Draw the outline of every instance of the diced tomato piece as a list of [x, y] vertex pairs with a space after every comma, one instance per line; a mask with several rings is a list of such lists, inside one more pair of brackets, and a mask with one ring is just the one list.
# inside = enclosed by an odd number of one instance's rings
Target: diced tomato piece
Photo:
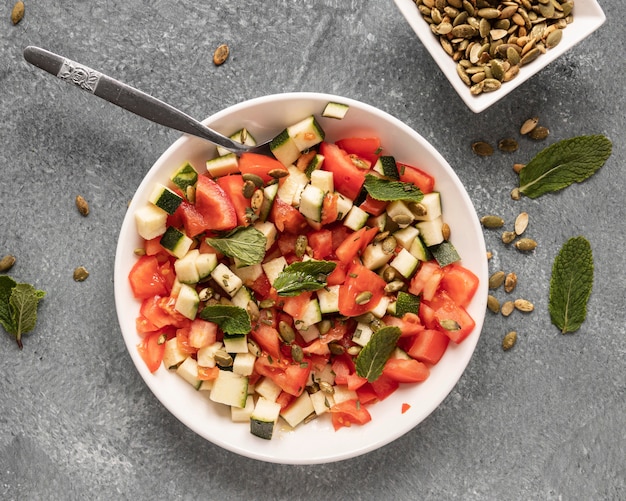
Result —
[[179, 327], [188, 327], [191, 321], [175, 309], [176, 298], [169, 296], [165, 297], [159, 298], [158, 303], [158, 307], [165, 313], [169, 316], [169, 321], [168, 325]]
[[356, 390], [359, 402], [363, 405], [371, 404], [377, 401], [378, 397], [371, 384], [367, 383], [362, 386]]
[[435, 317], [435, 313], [433, 309], [428, 305], [422, 301], [419, 308], [419, 315], [422, 322], [427, 329], [435, 329], [439, 328], [437, 321]]
[[353, 390], [354, 391], [358, 389], [368, 382], [367, 378], [359, 376], [355, 373], [348, 375], [346, 383], [349, 390]]
[[271, 358], [267, 354], [263, 354], [255, 361], [255, 370], [260, 374], [271, 379], [275, 383], [285, 392], [296, 397], [300, 395], [304, 390], [309, 377], [310, 377], [311, 365], [306, 359], [301, 363], [293, 363], [285, 359]]
[[322, 169], [333, 173], [333, 178], [335, 190], [347, 197], [353, 200], [357, 198], [362, 188], [365, 178], [366, 170], [356, 167], [347, 153], [338, 146], [327, 142], [320, 143], [320, 152], [325, 158]]
[[140, 309], [140, 317], [146, 320], [151, 326], [157, 327], [148, 331], [149, 332], [159, 329], [172, 324], [172, 317], [160, 307], [161, 300], [161, 296], [153, 296], [143, 300]]
[[[344, 284], [339, 287], [339, 310], [342, 315], [351, 316], [358, 316], [368, 311], [375, 306], [376, 306], [384, 294], [384, 289], [386, 282], [378, 275], [361, 264], [355, 263], [349, 268], [348, 275]], [[371, 299], [363, 304], [356, 304], [356, 299], [359, 294], [368, 290], [371, 294]]]
[[460, 306], [467, 307], [470, 303], [479, 285], [479, 278], [471, 271], [458, 263], [452, 263], [443, 268], [444, 273], [440, 283], [440, 288], [446, 291], [451, 298]]
[[288, 234], [282, 233], [277, 239], [276, 243], [280, 251], [280, 255], [287, 256], [295, 253], [295, 246], [298, 235], [292, 234]]
[[364, 405], [355, 399], [351, 399], [332, 406], [330, 409], [334, 429], [337, 430], [343, 427], [349, 427], [353, 424], [361, 425], [365, 424], [371, 420], [371, 415]]
[[411, 357], [421, 362], [428, 363], [434, 365], [439, 361], [445, 352], [449, 343], [450, 339], [447, 335], [436, 329], [425, 329], [416, 335], [412, 343], [407, 352]]
[[343, 242], [337, 247], [335, 253], [338, 259], [343, 263], [351, 263], [354, 258], [361, 249], [362, 247], [362, 239], [367, 229], [365, 226], [345, 238]]
[[276, 400], [276, 401], [280, 406], [282, 411], [289, 407], [290, 404], [295, 400], [294, 396], [284, 391], [282, 391], [278, 396]]
[[155, 256], [146, 256], [141, 257], [133, 266], [129, 274], [129, 281], [134, 296], [139, 299], [149, 298], [153, 296], [169, 294], [167, 282], [160, 269], [160, 264], [158, 260]]
[[336, 263], [334, 270], [328, 275], [327, 280], [327, 286], [338, 285], [344, 283], [346, 277], [347, 271], [347, 264], [331, 260]]
[[428, 304], [434, 311], [434, 315], [440, 327], [440, 330], [448, 336], [454, 343], [460, 343], [471, 333], [475, 326], [475, 321], [463, 307], [455, 303], [445, 291], [439, 291], [432, 301]]
[[275, 359], [281, 358], [280, 343], [279, 332], [273, 327], [260, 322], [253, 328], [249, 335], [258, 343], [262, 350]]
[[296, 296], [289, 296], [281, 298], [284, 302], [281, 309], [295, 319], [300, 319], [304, 313], [305, 309], [311, 298], [312, 292], [306, 291], [301, 293]]
[[269, 220], [274, 223], [277, 229], [281, 232], [285, 232], [298, 235], [298, 234], [308, 227], [307, 221], [301, 213], [294, 207], [277, 197], [274, 201], [270, 213]]
[[188, 355], [193, 355], [197, 353], [198, 349], [192, 346], [189, 341], [189, 336], [190, 328], [188, 327], [177, 329], [176, 334], [177, 346], [180, 351]]
[[352, 137], [338, 140], [335, 144], [345, 151], [346, 153], [355, 155], [369, 162], [373, 166], [378, 159], [381, 153], [381, 143], [379, 137]]
[[323, 260], [333, 252], [332, 245], [332, 232], [327, 229], [321, 229], [316, 231], [311, 232], [308, 237], [308, 245], [312, 248], [314, 259]]
[[410, 408], [411, 407], [410, 404], [406, 403], [402, 403], [401, 409], [401, 413], [403, 414], [407, 412]]
[[338, 193], [326, 193], [323, 202], [322, 212], [321, 225], [327, 225], [337, 220], [338, 216]]
[[378, 234], [379, 230], [377, 227], [367, 228], [363, 235], [361, 239], [361, 252], [363, 252], [367, 246], [371, 243], [377, 234]]
[[163, 333], [159, 332], [155, 332], [145, 336], [137, 346], [138, 351], [141, 357], [146, 364], [149, 370], [153, 373], [157, 371], [161, 365], [165, 347], [165, 343], [158, 343]]
[[397, 166], [398, 166], [400, 181], [404, 182], [411, 183], [418, 187], [424, 194], [432, 192], [434, 188], [435, 181], [434, 177], [418, 168], [402, 163], [398, 163]]
[[217, 333], [218, 327], [215, 323], [198, 318], [196, 318], [191, 323], [189, 335], [189, 342], [191, 346], [198, 349], [207, 346], [216, 342], [217, 338]]
[[325, 356], [330, 355], [330, 350], [327, 344], [322, 341], [320, 338], [316, 339], [306, 346], [302, 348], [303, 352], [307, 355], [312, 355]]
[[432, 299], [437, 291], [441, 280], [443, 278], [444, 272], [436, 261], [432, 260], [433, 261], [422, 262], [417, 272], [410, 283], [409, 292], [415, 295], [422, 295], [423, 299], [428, 301]]
[[337, 224], [330, 227], [332, 234], [333, 250], [335, 251], [349, 236], [353, 234], [353, 230], [342, 224]]
[[332, 322], [330, 329], [325, 333], [320, 335], [320, 339], [322, 342], [327, 344], [333, 341], [340, 341], [346, 338], [351, 338], [356, 324], [353, 320], [341, 321], [337, 319]]
[[358, 207], [373, 216], [378, 216], [384, 212], [389, 202], [374, 199], [368, 194], [365, 201]]
[[331, 363], [332, 370], [335, 375], [335, 384], [347, 384], [348, 378], [351, 374], [355, 372], [355, 366], [353, 360], [349, 356], [344, 354], [345, 355], [338, 355], [334, 357]]
[[196, 206], [188, 202], [184, 201], [178, 206], [177, 212], [180, 212], [185, 232], [188, 236], [192, 237], [196, 236], [205, 231], [208, 225], [203, 216], [196, 208]]
[[144, 249], [147, 256], [153, 256], [161, 254], [166, 252], [164, 248], [160, 244], [161, 235], [152, 239], [144, 241]]
[[215, 380], [218, 377], [220, 370], [218, 366], [210, 367], [198, 366], [198, 380], [209, 381]]
[[401, 329], [401, 337], [407, 337], [415, 335], [425, 329], [418, 315], [411, 313], [407, 313], [402, 317], [400, 318], [388, 315], [383, 318], [384, 324], [388, 326], [395, 326]]
[[250, 224], [248, 213], [251, 209], [251, 202], [243, 194], [243, 189], [244, 181], [242, 175], [230, 175], [217, 178], [216, 182], [224, 191], [233, 204], [237, 218], [237, 224], [241, 226], [246, 226]]
[[371, 386], [377, 397], [381, 401], [385, 399], [399, 388], [399, 382], [382, 373], [376, 380], [370, 383]]
[[265, 273], [262, 273], [254, 282], [248, 285], [258, 296], [261, 300], [266, 298], [269, 294], [271, 289], [271, 285]]
[[237, 225], [237, 214], [232, 201], [220, 186], [213, 180], [206, 176], [200, 175], [196, 184], [195, 203], [195, 208], [202, 216], [206, 225], [204, 230], [214, 230], [218, 231], [234, 229]]
[[246, 174], [248, 173], [257, 175], [262, 178], [265, 184], [274, 179], [269, 174], [270, 171], [277, 169], [287, 171], [287, 168], [279, 161], [268, 156], [260, 154], [247, 152], [242, 154], [239, 159], [239, 169], [242, 174]]
[[158, 327], [156, 326], [146, 318], [142, 315], [139, 315], [136, 319], [135, 323], [137, 332], [140, 334], [150, 333], [158, 330]]
[[403, 359], [391, 358], [387, 360], [383, 369], [383, 374], [391, 379], [401, 383], [412, 383], [421, 382], [427, 379], [430, 373], [429, 369], [425, 364], [414, 359]]

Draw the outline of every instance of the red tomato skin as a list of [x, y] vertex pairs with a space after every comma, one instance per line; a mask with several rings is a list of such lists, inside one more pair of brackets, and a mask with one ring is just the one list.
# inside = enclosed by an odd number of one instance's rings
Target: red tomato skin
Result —
[[444, 354], [449, 343], [450, 339], [447, 335], [436, 329], [426, 329], [416, 335], [412, 343], [407, 352], [411, 357], [421, 362], [433, 365], [437, 363]]
[[237, 216], [234, 205], [228, 196], [217, 182], [204, 175], [200, 175], [196, 187], [196, 194], [195, 207], [198, 213], [202, 215], [205, 225], [205, 230], [213, 230], [218, 231], [234, 229], [237, 225]]
[[325, 158], [322, 169], [333, 173], [335, 190], [352, 200], [357, 198], [362, 188], [365, 178], [366, 171], [356, 167], [346, 152], [342, 150], [338, 145], [325, 142], [320, 143], [320, 152]]
[[400, 328], [401, 332], [401, 337], [405, 337], [414, 336], [425, 329], [424, 325], [422, 324], [418, 315], [410, 313], [407, 313], [401, 318], [388, 315], [382, 318], [386, 326], [396, 326]]
[[278, 331], [273, 327], [260, 322], [253, 328], [249, 335], [258, 343], [262, 350], [275, 359], [281, 359], [280, 342]]
[[374, 199], [368, 194], [365, 200], [359, 207], [361, 209], [373, 216], [378, 216], [384, 212], [389, 202]]
[[244, 181], [242, 175], [230, 175], [221, 177], [216, 180], [218, 184], [224, 191], [233, 204], [237, 218], [237, 224], [240, 226], [247, 226], [251, 223], [247, 212], [251, 210], [251, 200], [244, 197], [243, 192]]
[[418, 168], [402, 163], [398, 163], [397, 166], [398, 166], [400, 181], [411, 183], [418, 187], [424, 194], [432, 192], [434, 188], [435, 181], [434, 177]]
[[[349, 316], [358, 316], [368, 311], [379, 302], [384, 294], [384, 288], [387, 284], [378, 274], [355, 262], [349, 269], [347, 278], [344, 284], [339, 287], [339, 310], [342, 315]], [[360, 305], [356, 304], [355, 299], [360, 292], [368, 291], [372, 293], [371, 299], [366, 303]]]
[[345, 280], [347, 273], [347, 268], [344, 263], [331, 260], [336, 263], [336, 268], [328, 275], [327, 282], [327, 286], [339, 285], [343, 284]]
[[310, 361], [304, 359], [302, 363], [292, 363], [290, 360], [273, 358], [271, 360], [267, 355], [263, 354], [255, 361], [255, 370], [260, 374], [271, 379], [275, 383], [285, 392], [296, 397], [300, 396], [304, 390], [309, 377], [310, 377], [311, 365]]
[[370, 383], [370, 384], [378, 399], [381, 401], [385, 399], [399, 388], [399, 384], [397, 381], [390, 378], [386, 374], [381, 374], [376, 380]]
[[428, 378], [430, 371], [427, 365], [414, 359], [398, 359], [390, 358], [386, 363], [383, 369], [383, 374], [391, 379], [401, 383], [415, 383], [424, 381]]
[[216, 342], [217, 338], [217, 333], [218, 327], [215, 323], [204, 320], [200, 318], [196, 318], [191, 322], [189, 336], [190, 345], [195, 348], [202, 348]]
[[355, 399], [351, 399], [335, 405], [330, 408], [333, 426], [336, 431], [343, 427], [349, 427], [353, 424], [361, 425], [365, 424], [371, 420], [371, 415], [364, 405]]
[[322, 260], [329, 256], [333, 252], [332, 245], [332, 232], [326, 228], [311, 232], [308, 236], [308, 245], [313, 249], [313, 259]]
[[274, 223], [279, 231], [297, 235], [308, 227], [306, 220], [297, 209], [277, 197], [274, 201], [270, 213], [269, 220]]
[[322, 211], [322, 215], [321, 224], [324, 226], [332, 223], [337, 220], [338, 216], [338, 193], [327, 193], [324, 198]]
[[163, 296], [169, 294], [166, 280], [160, 270], [160, 264], [158, 260], [155, 256], [142, 256], [133, 266], [129, 274], [129, 281], [134, 297], [138, 299], [143, 299], [159, 295]]
[[379, 137], [352, 137], [350, 138], [344, 138], [337, 141], [334, 143], [348, 154], [353, 154], [369, 162], [373, 166], [381, 155], [381, 143]]
[[[434, 317], [439, 325], [439, 329], [451, 339], [455, 343], [461, 343], [473, 330], [475, 326], [475, 322], [465, 308], [456, 304], [445, 291], [439, 291], [433, 300], [428, 304], [434, 311]], [[442, 327], [448, 321], [453, 321], [457, 323], [459, 327], [457, 330], [450, 330]]]
[[238, 164], [241, 174], [245, 174], [249, 173], [259, 175], [265, 184], [274, 179], [269, 174], [270, 171], [278, 169], [287, 171], [287, 168], [279, 161], [268, 156], [255, 153], [244, 153], [240, 156]]
[[165, 343], [159, 344], [159, 339], [163, 334], [160, 332], [154, 332], [145, 336], [137, 346], [138, 351], [141, 357], [146, 364], [151, 373], [153, 373], [157, 371], [161, 365], [165, 347]]
[[446, 291], [451, 298], [460, 306], [467, 307], [470, 303], [479, 285], [479, 278], [470, 270], [458, 263], [453, 263], [443, 267], [443, 276], [440, 283], [440, 288]]
[[361, 240], [368, 228], [363, 227], [345, 238], [336, 249], [335, 253], [338, 259], [344, 264], [351, 263], [361, 249]]
[[422, 295], [422, 298], [427, 301], [432, 300], [439, 287], [442, 277], [443, 279], [444, 272], [436, 261], [432, 260], [433, 261], [422, 262], [417, 272], [411, 280], [409, 287], [409, 292], [415, 295]]

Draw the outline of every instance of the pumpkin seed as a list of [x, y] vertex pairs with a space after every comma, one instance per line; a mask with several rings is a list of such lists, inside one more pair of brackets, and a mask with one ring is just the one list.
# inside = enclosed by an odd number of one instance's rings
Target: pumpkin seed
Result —
[[509, 153], [515, 152], [518, 148], [519, 146], [516, 140], [512, 138], [503, 138], [505, 139], [501, 139], [498, 143], [498, 147], [501, 151]]
[[142, 256], [146, 255], [146, 252], [145, 248], [141, 247], [134, 249], [133, 253], [137, 256]]
[[11, 255], [6, 255], [1, 259], [0, 260], [0, 273], [2, 273], [6, 272], [12, 268], [16, 261], [16, 260], [15, 256]]
[[251, 300], [247, 303], [246, 307], [246, 311], [247, 311], [251, 321], [255, 322], [259, 319], [260, 315], [260, 311], [256, 302]]
[[500, 311], [503, 316], [507, 317], [513, 312], [515, 308], [514, 303], [513, 301], [507, 301], [503, 303]]
[[517, 217], [514, 224], [515, 233], [518, 235], [522, 235], [528, 226], [529, 220], [528, 212], [521, 212]]
[[547, 138], [549, 134], [549, 129], [543, 126], [538, 126], [532, 130], [529, 134], [529, 137], [536, 140], [542, 140]]
[[517, 277], [516, 273], [512, 272], [511, 272], [506, 275], [504, 283], [504, 288], [505, 292], [509, 293], [513, 291], [515, 288], [517, 284]]
[[387, 266], [383, 271], [382, 276], [383, 280], [388, 283], [393, 282], [399, 276], [399, 272], [393, 267], [391, 266]]
[[382, 249], [385, 254], [390, 254], [394, 252], [397, 245], [397, 241], [395, 237], [391, 236], [388, 236], [382, 243]]
[[534, 306], [530, 301], [523, 299], [516, 299], [514, 302], [514, 307], [518, 310], [522, 312], [530, 312], [534, 310]]
[[413, 220], [413, 218], [407, 214], [398, 214], [394, 216], [393, 215], [392, 220], [393, 222], [399, 225], [406, 225], [410, 224]]
[[518, 187], [516, 187], [511, 190], [511, 198], [514, 200], [520, 200], [521, 198], [521, 193]]
[[82, 216], [86, 216], [88, 215], [90, 211], [88, 202], [80, 195], [77, 195], [75, 201], [76, 206], [79, 212]]
[[233, 357], [229, 353], [222, 349], [216, 351], [214, 355], [214, 359], [217, 365], [221, 367], [231, 367], [233, 364]]
[[451, 231], [450, 226], [446, 223], [444, 222], [442, 226], [442, 235], [445, 241], [449, 241], [451, 235]]
[[454, 332], [460, 330], [460, 325], [455, 320], [451, 319], [444, 319], [439, 322], [441, 327], [450, 332]]
[[330, 351], [333, 355], [343, 355], [345, 352], [345, 348], [341, 345], [338, 343], [334, 341], [330, 343], [329, 342], [328, 347]]
[[259, 307], [262, 309], [266, 309], [274, 307], [275, 303], [275, 300], [273, 299], [265, 299], [261, 301], [260, 300]]
[[502, 341], [502, 347], [504, 351], [507, 351], [511, 349], [516, 343], [517, 339], [517, 335], [516, 331], [509, 331], [504, 337]]
[[504, 224], [504, 220], [500, 217], [495, 215], [487, 215], [482, 217], [480, 221], [482, 225], [486, 228], [491, 229], [501, 228]]
[[264, 194], [263, 190], [259, 189], [255, 190], [251, 198], [251, 207], [254, 212], [257, 213], [259, 212], [263, 203], [264, 199]]
[[504, 282], [505, 278], [505, 272], [503, 271], [497, 271], [492, 274], [489, 278], [488, 283], [489, 289], [496, 289], [500, 287]]
[[422, 217], [427, 215], [428, 211], [427, 212], [427, 208], [424, 204], [417, 202], [411, 202], [408, 207], [409, 207], [410, 211], [417, 217]]
[[291, 347], [291, 355], [294, 361], [298, 363], [302, 362], [304, 358], [304, 355], [302, 347], [301, 347], [297, 344], [292, 344]]
[[519, 174], [521, 170], [525, 167], [525, 164], [520, 163], [516, 163], [513, 165], [513, 169], [515, 173]]
[[511, 231], [504, 231], [502, 234], [501, 239], [504, 244], [509, 244], [515, 240], [516, 236], [515, 232]]
[[11, 20], [13, 25], [17, 25], [23, 18], [25, 13], [25, 7], [23, 1], [20, 0], [14, 4], [11, 14]]
[[528, 238], [522, 238], [516, 242], [515, 245], [516, 248], [521, 251], [530, 251], [534, 250], [537, 246], [537, 242], [535, 240]]
[[355, 299], [355, 303], [358, 305], [363, 305], [367, 303], [371, 300], [373, 296], [372, 292], [368, 291], [362, 291], [357, 295]]
[[261, 188], [264, 184], [263, 179], [259, 176], [255, 174], [251, 173], [246, 173], [242, 175], [242, 177], [244, 181], [251, 181], [257, 188]]
[[319, 382], [319, 387], [321, 391], [325, 393], [330, 395], [334, 394], [334, 386], [328, 382], [323, 380]]
[[248, 352], [257, 357], [261, 356], [262, 352], [262, 351], [259, 345], [254, 340], [249, 337], [248, 336], [247, 342]]
[[229, 48], [227, 44], [220, 44], [215, 50], [213, 56], [213, 63], [217, 66], [221, 65], [228, 59], [230, 53]]
[[546, 39], [545, 43], [547, 48], [550, 49], [556, 47], [560, 42], [562, 38], [563, 33], [561, 29], [556, 29], [550, 33], [546, 38]]
[[498, 313], [500, 310], [500, 303], [498, 299], [496, 297], [492, 295], [488, 295], [487, 302], [487, 306], [490, 311], [494, 313]]
[[246, 180], [243, 184], [242, 191], [243, 196], [247, 199], [251, 199], [254, 194], [255, 190], [256, 192], [257, 187], [254, 182], [250, 180]]
[[277, 168], [279, 169], [273, 169], [268, 172], [269, 176], [275, 179], [279, 179], [285, 177], [289, 175], [289, 172], [285, 169]]
[[89, 274], [87, 270], [84, 266], [80, 266], [76, 268], [75, 269], [73, 273], [73, 279], [78, 282], [80, 282], [84, 281], [88, 278]]
[[328, 319], [323, 320], [317, 324], [320, 335], [324, 335], [324, 334], [328, 333], [332, 326], [332, 322]]
[[387, 293], [394, 293], [399, 291], [403, 289], [405, 285], [404, 281], [399, 280], [395, 280], [390, 282], [384, 287], [384, 291]]
[[295, 332], [289, 324], [283, 320], [281, 320], [278, 325], [278, 329], [280, 337], [285, 343], [290, 344], [295, 341]]
[[480, 156], [491, 156], [494, 152], [494, 148], [488, 143], [484, 141], [477, 141], [472, 144], [472, 149], [474, 153]]
[[210, 287], [206, 287], [202, 289], [201, 289], [199, 293], [198, 293], [200, 301], [205, 302], [213, 298], [214, 294], [214, 290]]

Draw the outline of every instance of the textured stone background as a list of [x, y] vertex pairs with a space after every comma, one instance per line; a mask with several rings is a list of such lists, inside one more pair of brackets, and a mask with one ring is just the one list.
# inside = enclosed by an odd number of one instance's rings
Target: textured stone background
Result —
[[[600, 0], [608, 19], [600, 30], [479, 116], [466, 109], [391, 1], [285, 0], [244, 1], [238, 0], [127, 0], [26, 2], [26, 17], [15, 27], [8, 19], [13, 0], [0, 2], [0, 254], [13, 253], [19, 258], [10, 275], [47, 291], [36, 330], [25, 337], [21, 352], [9, 336], [0, 331], [0, 498], [8, 500], [73, 499], [395, 499], [626, 499], [626, 427], [625, 286], [624, 129], [626, 33], [621, 0]], [[318, 466], [280, 466], [239, 457], [204, 441], [180, 424], [153, 396], [138, 375], [126, 351], [116, 319], [112, 277], [117, 236], [127, 205], [143, 174], [179, 134], [147, 122], [40, 72], [22, 60], [24, 46], [40, 45], [126, 81], [200, 118], [246, 99], [284, 91], [323, 91], [362, 100], [395, 115], [426, 137], [449, 161], [465, 184], [479, 214], [498, 213], [511, 222], [522, 209], [531, 214], [528, 234], [540, 243], [536, 251], [526, 256], [501, 246], [498, 232], [485, 233], [487, 247], [495, 253], [490, 268], [516, 271], [520, 279], [518, 293], [538, 305], [532, 315], [487, 316], [478, 347], [462, 379], [442, 405], [423, 423], [391, 445], [353, 460]], [[547, 144], [579, 134], [604, 133], [613, 141], [615, 151], [603, 169], [585, 183], [537, 200], [511, 201], [509, 191], [516, 184], [511, 164], [526, 161]], [[579, 332], [564, 337], [550, 323], [546, 305], [552, 260], [566, 239], [581, 234], [591, 241], [595, 259], [595, 282], [587, 320]], [[472, 141], [517, 137], [520, 124], [534, 114], [552, 131], [544, 144], [521, 138], [518, 153], [481, 159], [470, 151]], [[231, 46], [231, 58], [220, 68], [210, 62], [214, 48], [223, 41]], [[521, 334], [517, 345], [507, 354], [499, 348], [503, 334], [514, 327]], [[89, 200], [93, 214], [83, 219], [73, 205], [77, 192]], [[83, 284], [72, 281], [72, 269], [85, 264], [92, 275]]]

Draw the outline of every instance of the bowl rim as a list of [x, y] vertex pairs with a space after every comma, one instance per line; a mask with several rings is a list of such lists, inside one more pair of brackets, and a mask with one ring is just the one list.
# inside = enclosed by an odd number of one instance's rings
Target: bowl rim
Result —
[[[165, 393], [167, 388], [158, 386], [163, 382], [163, 370], [167, 377], [172, 376], [162, 367], [155, 373], [158, 377], [150, 373], [138, 354], [136, 347], [139, 337], [136, 331], [129, 327], [129, 319], [124, 313], [129, 307], [129, 290], [127, 278], [134, 246], [124, 239], [130, 230], [136, 233], [134, 225], [134, 211], [139, 203], [145, 202], [146, 191], [155, 181], [154, 177], [167, 168], [171, 170], [172, 166], [167, 164], [170, 156], [182, 148], [189, 147], [189, 142], [201, 140], [184, 135], [172, 144], [161, 154], [141, 181], [129, 206], [120, 231], [115, 258], [114, 283], [115, 300], [118, 320], [124, 341], [136, 369], [153, 394], [169, 412], [188, 428], [205, 439], [222, 448], [246, 457], [266, 462], [286, 464], [315, 464], [333, 462], [356, 457], [389, 444], [415, 427], [433, 413], [450, 393], [463, 375], [476, 348], [484, 323], [487, 295], [487, 267], [486, 260], [478, 272], [480, 284], [473, 301], [474, 310], [479, 313], [474, 317], [476, 328], [463, 343], [454, 347], [454, 356], [458, 356], [457, 364], [458, 376], [444, 379], [446, 384], [439, 387], [437, 394], [421, 417], [413, 422], [402, 421], [402, 425], [389, 430], [383, 439], [369, 441], [363, 438], [366, 428], [359, 434], [360, 442], [349, 450], [343, 449], [339, 452], [321, 453], [314, 457], [277, 456], [271, 446], [264, 448], [251, 448], [246, 445], [232, 443], [217, 434], [208, 435], [197, 422], [192, 422], [184, 409], [176, 408]], [[278, 102], [296, 103], [303, 100], [317, 103], [338, 101], [389, 122], [420, 143], [450, 178], [449, 180], [471, 212], [468, 216], [478, 239], [476, 252], [482, 256], [486, 254], [485, 242], [475, 209], [464, 186], [453, 169], [438, 151], [422, 136], [403, 122], [384, 111], [356, 100], [330, 94], [310, 92], [291, 92], [258, 97], [232, 105], [212, 115], [202, 122], [212, 124], [232, 115], [255, 107], [274, 105]], [[135, 309], [132, 326], [138, 310]], [[140, 192], [145, 196], [141, 201]]]

